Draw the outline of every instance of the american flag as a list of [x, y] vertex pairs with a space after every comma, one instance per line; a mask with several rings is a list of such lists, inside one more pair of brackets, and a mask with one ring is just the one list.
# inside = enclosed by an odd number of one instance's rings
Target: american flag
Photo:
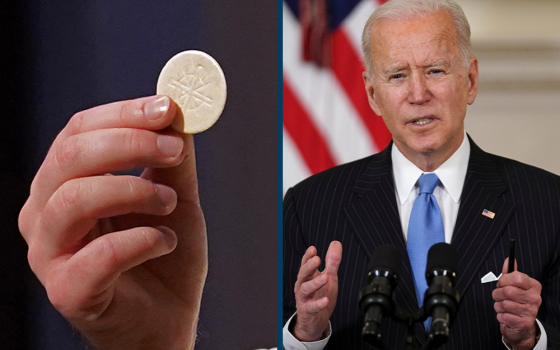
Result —
[[389, 143], [391, 136], [380, 117], [376, 116], [369, 106], [362, 78], [363, 69], [361, 47], [361, 34], [367, 18], [383, 0], [284, 0], [283, 6], [283, 191], [309, 176], [333, 166], [373, 154], [381, 150]]

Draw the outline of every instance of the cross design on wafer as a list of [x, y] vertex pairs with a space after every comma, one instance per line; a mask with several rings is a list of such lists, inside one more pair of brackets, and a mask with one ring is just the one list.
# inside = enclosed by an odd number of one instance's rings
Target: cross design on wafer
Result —
[[198, 108], [202, 104], [204, 103], [211, 106], [213, 100], [202, 91], [201, 90], [210, 83], [209, 82], [205, 83], [202, 78], [203, 78], [205, 74], [204, 69], [200, 66], [198, 66], [194, 73], [187, 74], [178, 80], [172, 80], [169, 82], [169, 86], [180, 91], [181, 93], [180, 102], [185, 108], [190, 110]]
[[211, 127], [219, 118], [224, 108], [227, 92], [225, 77], [218, 63], [209, 55], [203, 52], [194, 50], [188, 50], [175, 55], [166, 63], [161, 72], [157, 84], [157, 95], [166, 95], [173, 99], [181, 110], [182, 120], [178, 119], [175, 127], [183, 133], [192, 134], [204, 131]]

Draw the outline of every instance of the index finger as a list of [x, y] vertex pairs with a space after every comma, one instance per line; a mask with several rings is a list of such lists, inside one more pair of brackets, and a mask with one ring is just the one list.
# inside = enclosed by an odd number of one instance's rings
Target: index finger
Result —
[[[307, 249], [302, 258], [300, 267], [297, 278], [296, 285], [300, 284], [312, 278], [318, 270], [317, 269], [320, 263], [320, 259], [318, 256], [316, 260], [311, 260], [317, 256], [317, 249], [313, 246], [307, 247]], [[317, 260], [319, 260], [319, 264], [317, 264]]]
[[163, 129], [171, 124], [176, 116], [177, 108], [167, 96], [154, 96], [133, 100], [116, 102], [95, 107], [86, 111], [80, 112], [73, 116], [61, 133], [57, 136], [48, 154], [36, 175], [31, 185], [30, 198], [33, 211], [40, 210], [54, 192], [67, 178], [53, 175], [60, 175], [60, 169], [57, 163], [49, 160], [56, 151], [58, 146], [71, 136], [88, 132], [93, 132], [103, 129], [136, 128], [143, 128], [155, 130]]
[[171, 124], [177, 116], [176, 115], [179, 110], [176, 105], [169, 97], [157, 95], [130, 100], [120, 101], [98, 106], [76, 113], [70, 120], [59, 136], [63, 138], [70, 136], [94, 130], [114, 128], [139, 128], [149, 130], [160, 130], [165, 128]]
[[317, 256], [313, 256], [313, 257], [307, 260], [305, 264], [302, 264], [298, 273], [296, 284], [305, 282], [315, 277], [319, 273], [318, 268], [320, 264], [321, 259]]

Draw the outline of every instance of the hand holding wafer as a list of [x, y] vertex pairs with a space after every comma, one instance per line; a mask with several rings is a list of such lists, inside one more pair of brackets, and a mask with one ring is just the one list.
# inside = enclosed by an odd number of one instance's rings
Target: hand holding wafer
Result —
[[[193, 349], [196, 336], [196, 329], [202, 292], [207, 272], [207, 248], [206, 227], [199, 201], [193, 140], [191, 133], [202, 131], [214, 123], [222, 109], [225, 96], [198, 89], [196, 83], [194, 90], [212, 97], [213, 101], [223, 99], [221, 107], [214, 104], [212, 110], [200, 103], [191, 101], [180, 107], [168, 96], [156, 96], [98, 106], [74, 115], [55, 140], [33, 181], [29, 197], [19, 216], [20, 229], [29, 247], [29, 264], [46, 289], [50, 302], [98, 349]], [[141, 176], [112, 176], [111, 173], [139, 167], [145, 168]], [[189, 115], [196, 110], [197, 121], [193, 130]], [[178, 121], [185, 126], [180, 132], [175, 129]], [[179, 103], [184, 102], [180, 96], [171, 94]], [[204, 115], [209, 117], [204, 125]]]

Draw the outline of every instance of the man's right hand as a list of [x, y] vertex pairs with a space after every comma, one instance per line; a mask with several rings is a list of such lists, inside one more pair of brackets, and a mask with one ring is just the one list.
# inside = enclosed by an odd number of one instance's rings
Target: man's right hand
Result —
[[313, 246], [309, 247], [303, 257], [297, 280], [295, 286], [295, 292], [297, 312], [296, 322], [293, 329], [293, 335], [299, 340], [303, 342], [308, 342], [317, 341], [321, 339], [328, 326], [329, 319], [333, 311], [336, 304], [338, 289], [338, 278], [337, 273], [342, 257], [342, 247], [341, 243], [337, 241], [332, 241], [326, 254], [325, 269], [320, 273], [318, 269], [322, 260], [317, 255], [317, 249]]

